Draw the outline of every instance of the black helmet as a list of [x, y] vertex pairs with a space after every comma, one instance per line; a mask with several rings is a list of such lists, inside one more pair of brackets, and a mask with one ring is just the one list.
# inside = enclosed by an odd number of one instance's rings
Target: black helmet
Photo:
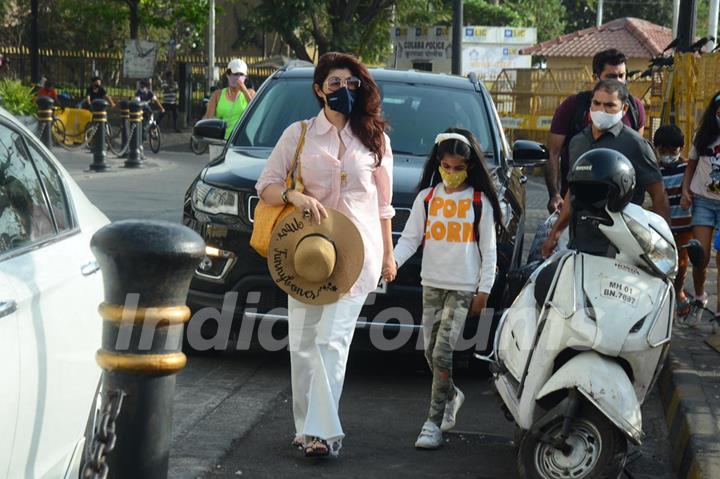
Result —
[[580, 156], [571, 169], [568, 180], [570, 192], [574, 199], [588, 205], [600, 206], [606, 204], [609, 211], [614, 212], [619, 212], [630, 202], [635, 188], [635, 171], [629, 160], [620, 152], [605, 148], [599, 148], [587, 152]]

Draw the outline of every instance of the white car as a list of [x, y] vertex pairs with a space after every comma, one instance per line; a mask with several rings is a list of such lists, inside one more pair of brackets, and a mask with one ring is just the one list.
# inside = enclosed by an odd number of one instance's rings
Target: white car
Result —
[[83, 453], [86, 432], [101, 372], [94, 359], [95, 353], [100, 346], [102, 323], [96, 309], [103, 298], [102, 277], [89, 246], [92, 235], [109, 221], [86, 197], [62, 166], [29, 130], [0, 107], [0, 478], [76, 478]]

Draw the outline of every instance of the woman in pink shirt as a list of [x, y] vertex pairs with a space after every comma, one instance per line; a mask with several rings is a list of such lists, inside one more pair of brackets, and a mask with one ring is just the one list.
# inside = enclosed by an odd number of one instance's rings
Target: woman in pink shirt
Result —
[[303, 449], [307, 456], [337, 455], [344, 435], [339, 419], [338, 410], [349, 349], [358, 316], [368, 294], [376, 288], [380, 276], [389, 281], [394, 279], [396, 271], [390, 223], [395, 211], [391, 205], [393, 160], [389, 138], [384, 132], [386, 124], [380, 112], [381, 98], [379, 89], [366, 68], [354, 56], [338, 53], [327, 53], [320, 58], [314, 74], [313, 91], [322, 110], [310, 120], [300, 161], [305, 193], [285, 189], [285, 182], [301, 132], [301, 122], [293, 123], [285, 130], [270, 156], [256, 186], [258, 193], [266, 203], [277, 205], [290, 202], [301, 211], [310, 211], [314, 221], [320, 222], [327, 217], [326, 207], [338, 210], [351, 219], [361, 233], [364, 245], [364, 262], [362, 272], [351, 290], [335, 303], [321, 306], [305, 304], [288, 297], [289, 336], [295, 433], [294, 446]]

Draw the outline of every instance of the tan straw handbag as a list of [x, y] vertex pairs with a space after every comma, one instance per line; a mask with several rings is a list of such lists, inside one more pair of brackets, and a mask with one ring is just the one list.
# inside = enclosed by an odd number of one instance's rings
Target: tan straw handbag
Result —
[[[292, 212], [295, 208], [292, 204], [274, 205], [270, 205], [261, 199], [254, 210], [254, 218], [253, 229], [250, 241], [250, 246], [258, 252], [262, 257], [267, 257], [270, 239], [275, 225], [283, 218]], [[301, 121], [301, 133], [298, 141], [293, 160], [285, 181], [286, 187], [302, 193], [305, 190], [302, 182], [300, 157], [303, 149], [307, 128], [307, 124]]]

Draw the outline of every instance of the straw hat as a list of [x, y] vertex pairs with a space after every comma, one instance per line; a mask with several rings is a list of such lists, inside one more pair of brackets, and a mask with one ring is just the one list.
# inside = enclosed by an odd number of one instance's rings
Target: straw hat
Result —
[[335, 302], [352, 287], [361, 272], [364, 260], [364, 250], [362, 238], [358, 230], [351, 220], [338, 211], [327, 208], [328, 217], [319, 225], [303, 217], [303, 213], [297, 210], [280, 220], [273, 230], [269, 245], [267, 260], [271, 276], [277, 285], [289, 295], [301, 302], [308, 304], [321, 305]]

